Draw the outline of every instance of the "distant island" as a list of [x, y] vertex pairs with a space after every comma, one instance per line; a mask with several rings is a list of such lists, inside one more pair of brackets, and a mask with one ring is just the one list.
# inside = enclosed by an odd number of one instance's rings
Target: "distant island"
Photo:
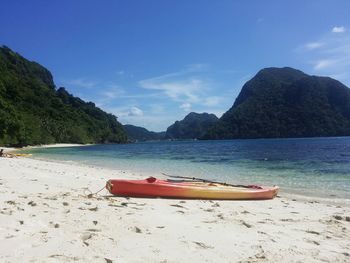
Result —
[[338, 81], [328, 77], [311, 76], [292, 68], [286, 67], [284, 68], [267, 68], [260, 71], [250, 80], [244, 85], [239, 95], [232, 106], [219, 120], [201, 139], [271, 138], [337, 136], [350, 136], [350, 89]]
[[128, 140], [130, 142], [144, 141], [157, 140], [163, 140], [165, 137], [165, 132], [156, 132], [150, 131], [145, 128], [128, 124], [124, 125], [123, 126], [127, 134]]
[[20, 146], [44, 144], [59, 143], [121, 143], [127, 141], [127, 136], [122, 126], [114, 115], [106, 113], [97, 107], [91, 102], [85, 102], [79, 98], [72, 96], [62, 87], [57, 90], [51, 74], [47, 69], [35, 62], [31, 62], [14, 52], [5, 45], [0, 48], [0, 145], [13, 146]]
[[161, 140], [177, 140], [196, 139], [200, 138], [205, 135], [208, 130], [211, 126], [219, 120], [214, 114], [202, 113], [198, 113], [192, 112], [185, 116], [183, 120], [177, 121], [175, 123], [168, 127], [166, 131], [162, 132], [156, 132], [150, 131], [142, 127], [127, 124], [123, 126], [128, 136], [128, 141], [133, 142], [138, 141]]
[[213, 114], [204, 113], [200, 113], [190, 112], [184, 119], [180, 121], [176, 121], [175, 123], [168, 127], [166, 131], [165, 138], [170, 139], [197, 139], [203, 137], [211, 126], [218, 121], [218, 117]]

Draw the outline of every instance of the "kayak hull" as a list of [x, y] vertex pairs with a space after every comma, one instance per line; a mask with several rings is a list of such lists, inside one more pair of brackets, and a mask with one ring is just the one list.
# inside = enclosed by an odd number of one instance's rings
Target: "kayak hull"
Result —
[[229, 200], [250, 200], [273, 199], [277, 194], [279, 189], [277, 186], [271, 187], [260, 187], [254, 186], [240, 187], [226, 186], [221, 184], [202, 182], [182, 181], [162, 180], [151, 177], [144, 180], [132, 180], [114, 179], [107, 182], [106, 187], [109, 192], [114, 195], [132, 197], [151, 197], [155, 198], [157, 197], [170, 198], [193, 199]]

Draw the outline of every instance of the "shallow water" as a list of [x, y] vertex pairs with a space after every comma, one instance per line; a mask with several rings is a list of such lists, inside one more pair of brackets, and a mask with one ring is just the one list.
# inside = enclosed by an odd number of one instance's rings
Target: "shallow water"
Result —
[[244, 140], [200, 141], [172, 141], [150, 142], [120, 145], [116, 144], [60, 148], [34, 149], [30, 151], [36, 157], [64, 160], [111, 168], [124, 169], [157, 174], [162, 173], [185, 176], [191, 176], [219, 180], [231, 183], [250, 183], [268, 185], [279, 185], [284, 191], [309, 195], [337, 198], [350, 198], [350, 137], [333, 137], [331, 138], [272, 139]]

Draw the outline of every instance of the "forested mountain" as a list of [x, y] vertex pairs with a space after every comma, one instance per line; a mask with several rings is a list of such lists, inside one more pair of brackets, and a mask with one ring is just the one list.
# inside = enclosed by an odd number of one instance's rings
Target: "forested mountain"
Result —
[[197, 113], [191, 112], [181, 121], [176, 121], [173, 125], [169, 126], [166, 132], [166, 138], [173, 139], [194, 139], [202, 137], [207, 132], [208, 128], [218, 121], [218, 118], [214, 114], [202, 113], [201, 114]]
[[127, 139], [125, 131], [114, 115], [106, 113], [90, 102], [86, 102], [70, 94], [63, 88], [56, 89], [51, 73], [36, 62], [31, 62], [24, 58], [7, 47], [4, 46], [0, 48], [0, 145], [9, 145], [18, 146], [53, 143], [86, 143], [125, 142]]
[[132, 141], [130, 142], [137, 141], [141, 141], [156, 140], [160, 140], [164, 139], [165, 136], [165, 132], [155, 132], [149, 131], [146, 129], [145, 128], [132, 125], [123, 125], [128, 137], [128, 141]]
[[350, 89], [338, 81], [328, 77], [310, 76], [298, 70], [290, 68], [267, 68], [262, 70], [244, 85], [234, 104], [206, 134], [203, 138], [208, 139], [256, 138], [291, 137], [337, 136], [350, 135]]

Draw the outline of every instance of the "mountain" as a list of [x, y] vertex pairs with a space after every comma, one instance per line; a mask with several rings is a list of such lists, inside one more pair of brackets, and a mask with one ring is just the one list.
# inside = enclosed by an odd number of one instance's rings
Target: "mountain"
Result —
[[296, 69], [285, 67], [287, 68], [267, 68], [260, 71], [250, 80], [244, 85], [239, 95], [233, 105], [206, 134], [203, 139], [260, 138], [291, 137], [341, 136], [350, 135], [350, 89], [338, 81], [328, 77], [310, 76]]
[[51, 73], [45, 68], [37, 63], [29, 61], [14, 51], [3, 45], [0, 49], [0, 145], [22, 146], [27, 145], [54, 143], [85, 143], [126, 142], [126, 134], [122, 126], [114, 115], [106, 113], [97, 107], [91, 102], [86, 102], [70, 94], [63, 88], [56, 89]]
[[177, 121], [172, 125], [167, 128], [166, 135], [165, 137], [171, 139], [194, 139], [202, 137], [207, 132], [208, 128], [218, 121], [218, 118], [214, 114], [202, 113], [201, 114], [197, 113], [191, 112], [181, 121]]
[[141, 141], [156, 140], [160, 140], [164, 139], [165, 135], [165, 132], [155, 132], [149, 131], [146, 129], [145, 128], [132, 125], [123, 125], [124, 128], [127, 134], [128, 140], [129, 141]]

